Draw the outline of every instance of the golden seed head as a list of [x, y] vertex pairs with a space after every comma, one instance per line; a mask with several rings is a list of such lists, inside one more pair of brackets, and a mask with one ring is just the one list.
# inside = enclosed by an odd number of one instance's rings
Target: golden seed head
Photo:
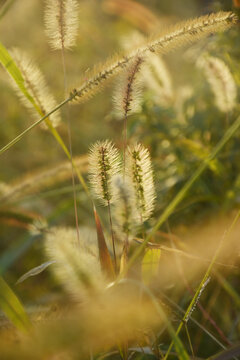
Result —
[[153, 178], [153, 174], [149, 151], [143, 145], [139, 144], [135, 144], [134, 146], [128, 147], [126, 158], [126, 177], [132, 185], [134, 189], [134, 197], [135, 207], [137, 210], [137, 220], [139, 224], [146, 220], [150, 217], [154, 209], [155, 193]]
[[119, 173], [121, 168], [120, 157], [119, 152], [112, 143], [110, 140], [96, 142], [90, 149], [89, 156], [89, 178], [93, 193], [100, 200], [102, 204], [106, 206], [110, 203], [114, 202], [116, 196], [115, 195], [113, 187], [113, 176]]
[[46, 35], [48, 36], [49, 42], [51, 46], [54, 50], [65, 48], [68, 49], [72, 48], [75, 44], [78, 30], [78, 14], [79, 6], [77, 0], [47, 0], [46, 5], [44, 18]]

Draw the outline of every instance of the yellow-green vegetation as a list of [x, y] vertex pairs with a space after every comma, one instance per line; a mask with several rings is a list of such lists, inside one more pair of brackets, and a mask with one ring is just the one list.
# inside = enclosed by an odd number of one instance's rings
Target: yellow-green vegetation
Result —
[[54, 1], [2, 0], [0, 4], [0, 106], [1, 110], [0, 157], [0, 359], [109, 359], [114, 360], [147, 359], [237, 359], [240, 355], [240, 280], [239, 244], [240, 214], [239, 204], [240, 190], [239, 139], [240, 129], [239, 98], [240, 76], [240, 52], [239, 1], [162, 0], [58, 0]]

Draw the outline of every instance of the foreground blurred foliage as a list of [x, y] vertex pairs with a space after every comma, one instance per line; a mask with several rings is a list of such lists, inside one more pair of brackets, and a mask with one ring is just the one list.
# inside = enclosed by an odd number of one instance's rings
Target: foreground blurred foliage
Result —
[[[240, 190], [239, 130], [195, 183], [161, 230], [154, 235], [153, 242], [165, 247], [152, 254], [154, 245], [146, 252], [142, 265], [139, 259], [130, 272], [131, 282], [107, 289], [103, 294], [93, 295], [91, 300], [79, 302], [65, 294], [60, 285], [48, 270], [19, 284], [14, 285], [21, 275], [49, 260], [44, 252], [44, 234], [53, 226], [75, 226], [71, 178], [71, 167], [62, 150], [50, 133], [37, 127], [1, 156], [0, 179], [0, 237], [0, 272], [22, 300], [26, 311], [33, 323], [29, 336], [18, 333], [0, 313], [1, 359], [78, 359], [90, 358], [131, 359], [155, 359], [164, 357], [171, 341], [171, 332], [167, 333], [166, 316], [176, 329], [183, 316], [180, 310], [187, 308], [225, 231], [231, 224], [239, 206]], [[152, 62], [144, 71], [140, 111], [128, 117], [128, 137], [143, 144], [151, 151], [157, 199], [154, 217], [145, 223], [140, 238], [154, 225], [159, 216], [197, 168], [207, 157], [239, 114], [240, 58], [240, 29], [238, 24], [228, 31], [212, 36], [186, 49], [178, 50]], [[239, 12], [238, 2], [222, 1], [177, 1], [79, 0], [79, 28], [76, 47], [65, 55], [69, 84], [74, 87], [80, 77], [88, 78], [89, 69], [120, 49], [131, 46], [160, 27], [167, 27], [179, 20], [221, 10]], [[237, 223], [227, 238], [208, 285], [201, 298], [202, 309], [197, 308], [193, 315], [216, 339], [212, 339], [209, 334], [191, 321], [187, 325], [188, 331], [182, 331], [180, 338], [189, 355], [192, 347], [196, 356], [206, 358], [239, 341], [240, 326], [239, 261], [239, 224]], [[44, 2], [14, 1], [0, 1], [0, 19], [1, 41], [9, 49], [17, 47], [27, 52], [38, 64], [59, 103], [64, 99], [63, 75], [61, 59], [58, 52], [51, 51], [45, 37], [43, 20]], [[109, 87], [85, 104], [70, 106], [70, 117], [74, 160], [87, 181], [87, 155], [90, 143], [110, 137], [119, 148], [122, 143], [122, 122], [118, 120], [112, 100], [113, 88], [117, 86], [113, 81]], [[1, 125], [0, 142], [2, 147], [33, 122], [32, 118], [18, 100], [9, 83], [6, 73], [2, 70], [0, 74], [0, 91]], [[227, 65], [236, 85], [237, 91], [235, 105], [231, 111], [224, 112], [216, 106], [215, 96], [204, 72], [198, 64], [200, 58], [210, 56], [220, 59]], [[91, 202], [78, 182], [76, 183], [79, 224], [95, 230], [95, 225]], [[106, 239], [110, 243], [110, 232], [106, 209], [98, 208]], [[62, 120], [58, 130], [67, 144], [67, 115], [63, 107]], [[130, 250], [131, 255], [139, 244], [132, 242]], [[72, 278], [66, 281], [65, 288], [71, 287]], [[139, 285], [142, 273], [145, 285]], [[174, 349], [171, 356], [179, 358]], [[146, 285], [150, 295], [144, 291]], [[116, 252], [120, 253], [119, 243]]]

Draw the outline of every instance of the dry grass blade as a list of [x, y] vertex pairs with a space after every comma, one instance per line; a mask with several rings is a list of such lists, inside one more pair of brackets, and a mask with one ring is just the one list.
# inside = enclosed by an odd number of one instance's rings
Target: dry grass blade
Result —
[[28, 331], [31, 325], [27, 315], [22, 305], [17, 297], [2, 277], [0, 277], [0, 306], [7, 316], [13, 323], [17, 328], [24, 332]]
[[24, 274], [17, 280], [16, 285], [23, 282], [24, 281], [30, 277], [35, 276], [39, 274], [45, 270], [48, 267], [55, 262], [53, 261], [48, 261], [44, 263], [36, 267], [35, 267], [26, 273]]
[[102, 271], [111, 279], [115, 278], [115, 274], [113, 265], [112, 260], [110, 256], [109, 251], [107, 247], [104, 235], [99, 217], [95, 208], [94, 206], [94, 214], [97, 232], [98, 245], [99, 251], [99, 255]]

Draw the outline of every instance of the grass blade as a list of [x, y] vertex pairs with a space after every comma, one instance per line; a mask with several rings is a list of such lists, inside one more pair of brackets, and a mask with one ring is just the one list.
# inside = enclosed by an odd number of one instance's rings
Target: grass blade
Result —
[[94, 212], [96, 227], [97, 231], [97, 235], [99, 252], [99, 256], [102, 269], [109, 277], [111, 279], [113, 279], [115, 275], [114, 273], [114, 269], [111, 257], [110, 256], [109, 251], [107, 247], [104, 235], [99, 217], [95, 208], [94, 206]]
[[17, 297], [2, 277], [0, 277], [0, 306], [6, 315], [18, 329], [26, 332], [29, 328], [31, 324], [29, 319], [22, 305]]

